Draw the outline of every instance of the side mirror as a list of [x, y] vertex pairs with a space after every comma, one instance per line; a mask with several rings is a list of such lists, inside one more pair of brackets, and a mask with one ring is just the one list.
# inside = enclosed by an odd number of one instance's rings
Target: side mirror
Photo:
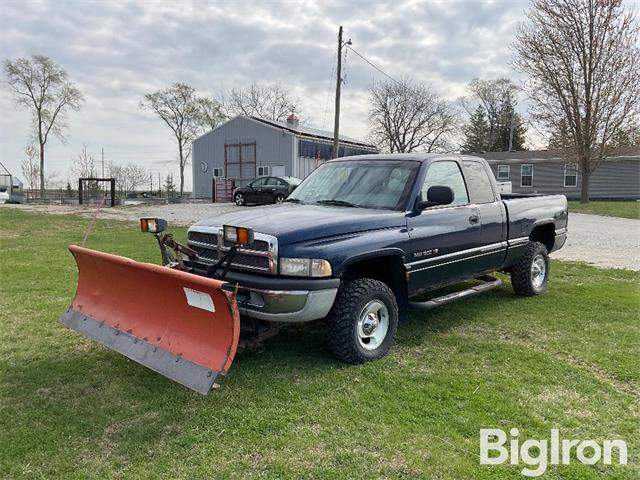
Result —
[[416, 211], [419, 213], [429, 207], [440, 205], [450, 205], [454, 200], [454, 194], [452, 189], [447, 186], [431, 186], [427, 192], [427, 200], [420, 201], [416, 203]]

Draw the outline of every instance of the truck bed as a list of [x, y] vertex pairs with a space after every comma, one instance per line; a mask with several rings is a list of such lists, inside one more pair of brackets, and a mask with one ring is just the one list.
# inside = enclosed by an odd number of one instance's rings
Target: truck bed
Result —
[[562, 247], [565, 241], [568, 223], [568, 207], [566, 197], [562, 195], [522, 194], [511, 194], [500, 196], [505, 207], [507, 218], [507, 239], [509, 246], [506, 262], [507, 266], [521, 256], [522, 250], [532, 237], [546, 245], [550, 252], [554, 251]]

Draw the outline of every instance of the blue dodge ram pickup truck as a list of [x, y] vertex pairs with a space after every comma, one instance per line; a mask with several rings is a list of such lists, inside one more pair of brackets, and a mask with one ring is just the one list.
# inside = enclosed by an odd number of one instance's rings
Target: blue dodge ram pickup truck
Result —
[[[346, 157], [326, 162], [305, 179], [283, 204], [236, 211], [197, 223], [188, 229], [188, 245], [199, 257], [185, 263], [193, 273], [205, 274], [230, 249], [221, 233], [223, 224], [251, 228], [254, 233], [253, 243], [236, 251], [226, 277], [227, 282], [238, 285], [237, 297], [240, 313], [260, 323], [303, 322], [325, 319], [330, 348], [337, 357], [349, 363], [360, 363], [385, 356], [393, 342], [399, 320], [407, 317], [410, 308], [430, 308], [495, 287], [501, 282], [487, 275], [495, 271], [509, 272], [515, 294], [529, 296], [544, 293], [549, 277], [549, 253], [561, 248], [566, 241], [568, 214], [566, 197], [559, 195], [500, 195], [491, 170], [483, 159], [471, 156], [423, 154], [392, 154]], [[410, 297], [472, 279], [478, 279], [483, 283], [467, 289], [421, 302], [412, 302]]]

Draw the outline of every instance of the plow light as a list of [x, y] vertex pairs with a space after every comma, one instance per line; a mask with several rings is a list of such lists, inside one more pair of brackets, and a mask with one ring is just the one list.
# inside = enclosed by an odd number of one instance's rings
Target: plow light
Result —
[[246, 246], [251, 244], [254, 240], [254, 234], [252, 229], [243, 227], [238, 227], [226, 225], [223, 228], [224, 241], [234, 244], [238, 246]]
[[163, 219], [157, 218], [141, 218], [140, 221], [141, 231], [151, 233], [159, 233], [163, 231], [167, 228], [167, 221]]

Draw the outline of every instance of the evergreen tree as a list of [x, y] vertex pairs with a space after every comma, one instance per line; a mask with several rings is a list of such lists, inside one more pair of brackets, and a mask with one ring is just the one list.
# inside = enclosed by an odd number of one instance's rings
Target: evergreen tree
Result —
[[573, 145], [571, 135], [568, 127], [565, 120], [561, 120], [559, 124], [551, 134], [548, 145], [548, 149], [553, 150], [562, 150], [567, 151], [572, 149]]
[[66, 187], [66, 193], [68, 198], [72, 198], [74, 196], [74, 192], [69, 181], [68, 180]]
[[167, 198], [171, 198], [175, 197], [177, 192], [176, 189], [175, 185], [173, 181], [173, 176], [172, 174], [168, 174], [165, 179], [165, 182], [163, 187], [167, 195]]
[[487, 150], [488, 144], [489, 128], [484, 107], [479, 104], [474, 113], [470, 118], [469, 124], [464, 127], [464, 141], [462, 146], [462, 150], [469, 153], [478, 152], [483, 152]]
[[[515, 112], [513, 104], [510, 97], [506, 96], [502, 101], [500, 110], [498, 116], [498, 129], [495, 141], [491, 149], [493, 151], [509, 151], [510, 136], [512, 135], [511, 144], [511, 151], [518, 151], [526, 150], [525, 143], [525, 138], [526, 128], [521, 116]], [[511, 128], [514, 131], [511, 133]]]

